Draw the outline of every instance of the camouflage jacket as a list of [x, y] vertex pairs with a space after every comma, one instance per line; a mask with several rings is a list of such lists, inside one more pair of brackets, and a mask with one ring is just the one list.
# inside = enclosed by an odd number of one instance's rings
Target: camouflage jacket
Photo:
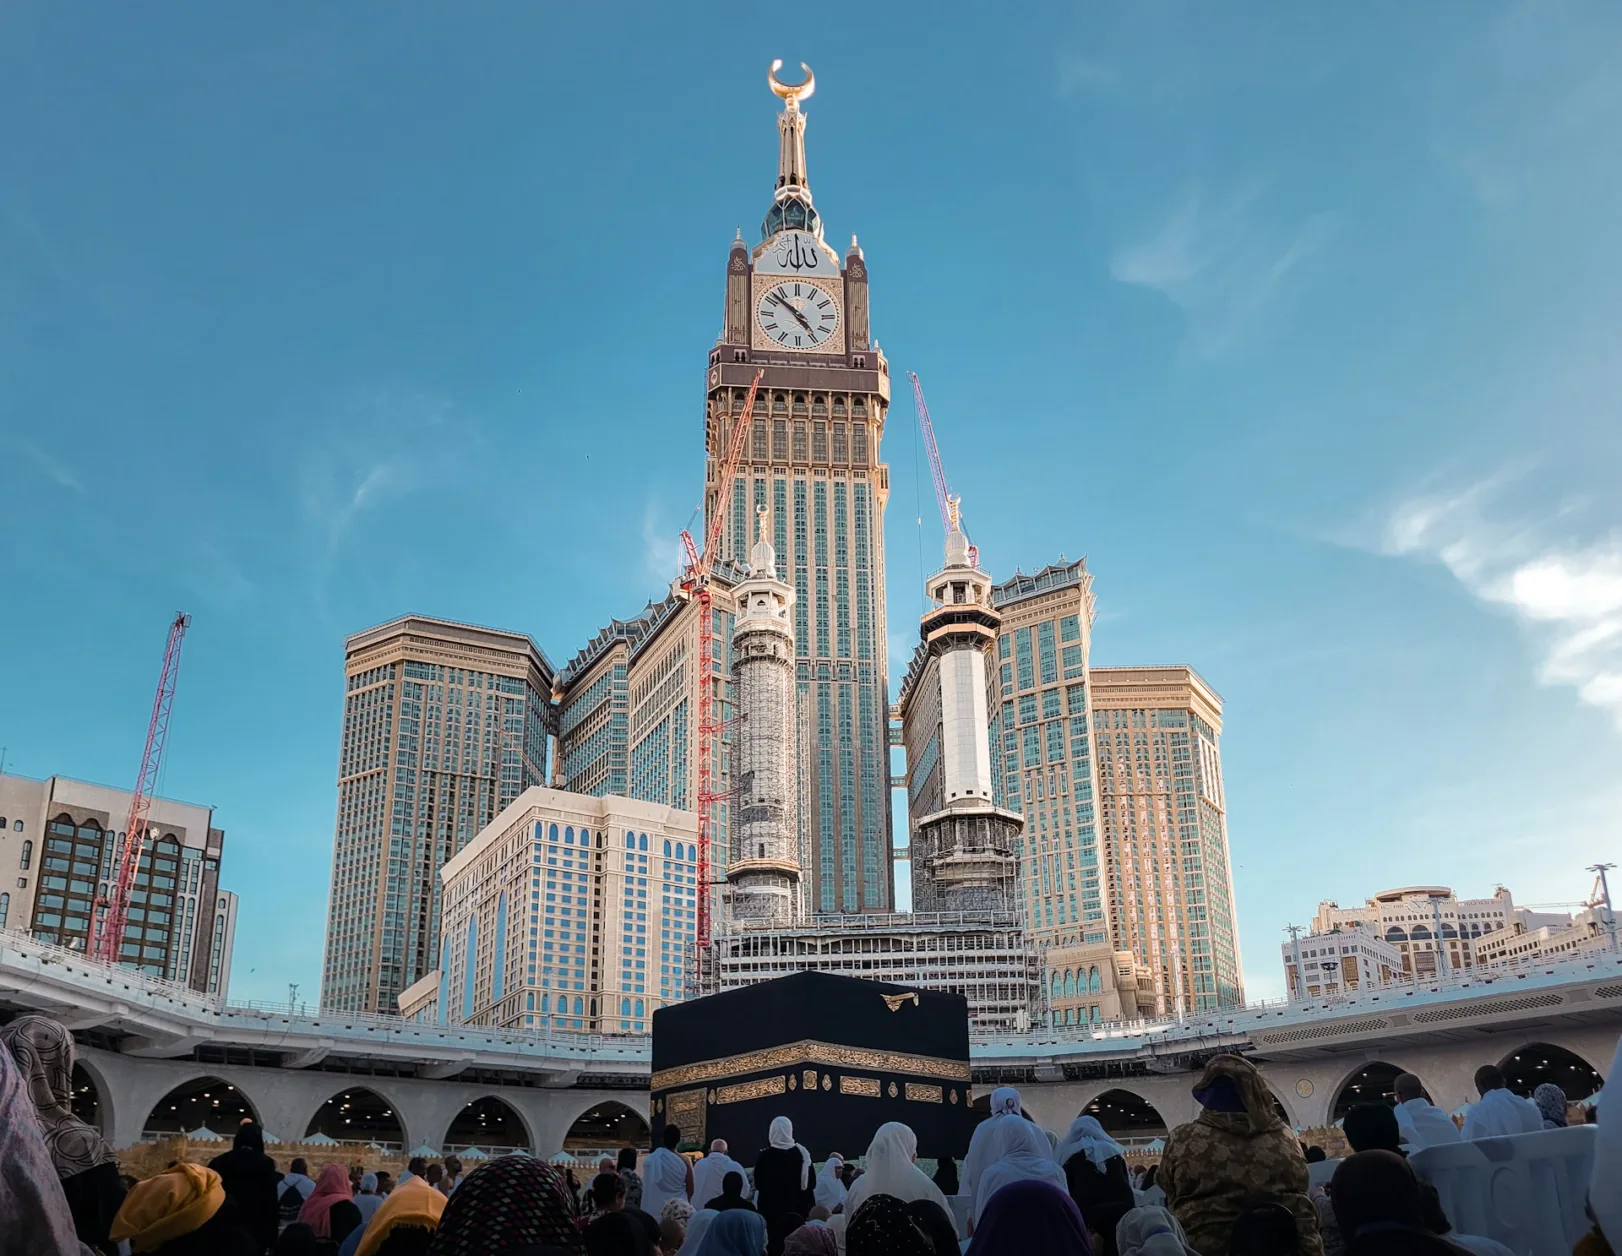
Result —
[[1315, 1206], [1308, 1198], [1308, 1168], [1298, 1142], [1289, 1129], [1276, 1120], [1259, 1129], [1249, 1114], [1205, 1111], [1193, 1122], [1178, 1127], [1170, 1133], [1156, 1179], [1167, 1194], [1167, 1205], [1187, 1232], [1188, 1244], [1202, 1256], [1229, 1256], [1231, 1233], [1236, 1220], [1251, 1206], [1272, 1202], [1284, 1204], [1296, 1217], [1301, 1256], [1323, 1256]]

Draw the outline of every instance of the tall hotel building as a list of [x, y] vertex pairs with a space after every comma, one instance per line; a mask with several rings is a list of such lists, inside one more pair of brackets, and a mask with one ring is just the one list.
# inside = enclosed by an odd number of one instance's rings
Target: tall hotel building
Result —
[[[628, 620], [613, 620], [568, 662], [557, 679], [557, 754], [552, 784], [579, 795], [624, 797], [696, 812], [700, 605], [675, 591]], [[717, 711], [729, 711], [732, 616], [731, 588], [744, 573], [727, 561], [712, 573], [712, 630], [716, 644], [710, 682]], [[723, 799], [715, 804], [715, 831], [711, 854], [713, 881], [725, 871], [730, 807]], [[720, 737], [714, 749], [725, 782], [726, 746]]]
[[[106, 898], [123, 862], [127, 834], [118, 828], [128, 820], [133, 795], [125, 790], [58, 777], [41, 780], [0, 773], [0, 928], [30, 933], [37, 940], [81, 951], [87, 949], [98, 900]], [[149, 837], [137, 871], [119, 959], [148, 975], [184, 985], [201, 992], [224, 995], [228, 990], [238, 896], [220, 887], [220, 863], [226, 834], [214, 825], [214, 808], [162, 798], [152, 798], [148, 818]]]
[[993, 603], [1002, 618], [989, 716], [994, 802], [1026, 817], [1023, 837], [1016, 840], [1022, 871], [1022, 896], [1033, 939], [1038, 948], [1085, 946], [1113, 942], [1096, 813], [1099, 782], [1090, 739], [1088, 668], [1094, 601], [1091, 576], [1083, 560], [1047, 566], [1033, 576], [1019, 575], [993, 589]]
[[[807, 909], [814, 912], [887, 912], [892, 904], [883, 514], [890, 487], [879, 449], [891, 390], [887, 362], [869, 335], [868, 271], [854, 237], [842, 256], [829, 246], [808, 185], [803, 104], [815, 85], [808, 71], [805, 83], [789, 86], [772, 75], [771, 88], [781, 99], [777, 184], [756, 245], [734, 240], [728, 258], [722, 331], [708, 358], [707, 375], [705, 517], [725, 511], [721, 553], [741, 564], [748, 562], [757, 510], [768, 510], [777, 577], [792, 587], [800, 777], [797, 807], [800, 847], [809, 853]], [[746, 441], [739, 471], [730, 485], [715, 482], [729, 443]], [[763, 372], [753, 418], [747, 430], [740, 425], [746, 395], [757, 371]]]
[[[1059, 981], [1049, 1003], [1063, 997], [1066, 971], [1098, 964], [1107, 987], [1111, 963], [1124, 974], [1130, 962], [1144, 967], [1158, 1010], [1206, 1010], [1243, 1002], [1220, 759], [1221, 698], [1188, 667], [1098, 668], [1091, 666], [1092, 578], [1080, 560], [1052, 565], [995, 586], [994, 603], [1002, 618], [990, 721], [995, 803], [1023, 814], [1027, 823], [1019, 847], [1024, 907], [1033, 938]], [[1121, 1014], [1132, 1015], [1131, 999], [1125, 999]]]
[[523, 635], [409, 615], [348, 638], [345, 657], [346, 690], [339, 764], [338, 803], [321, 1002], [329, 1010], [394, 1012], [399, 994], [435, 967], [439, 955], [440, 869], [527, 788], [545, 783], [553, 668], [533, 640]]
[[675, 808], [617, 797], [584, 796], [546, 788], [530, 788], [446, 864], [440, 875], [444, 898], [444, 941], [439, 966], [402, 994], [399, 1010], [409, 1018], [438, 1023], [474, 1023], [501, 1027], [619, 1033], [648, 1032], [655, 1008], [684, 997], [683, 966], [696, 926], [696, 815]]
[[1243, 994], [1220, 755], [1222, 700], [1193, 669], [1185, 666], [1091, 668], [1091, 696], [1109, 907], [1117, 945], [1151, 967], [1168, 1005], [1199, 1011], [1242, 1004]]

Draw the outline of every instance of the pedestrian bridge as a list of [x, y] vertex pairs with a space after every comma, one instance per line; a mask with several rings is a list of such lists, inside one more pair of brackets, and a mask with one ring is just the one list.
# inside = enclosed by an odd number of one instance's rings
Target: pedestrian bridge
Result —
[[[41, 1011], [64, 1022], [81, 1042], [81, 1089], [115, 1148], [212, 1120], [222, 1130], [246, 1113], [289, 1141], [308, 1135], [360, 1137], [402, 1147], [525, 1146], [547, 1154], [587, 1127], [610, 1145], [644, 1137], [650, 1058], [648, 1037], [508, 1030], [469, 1025], [436, 1025], [383, 1016], [326, 1012], [300, 1005], [238, 1004], [103, 964], [13, 931], [0, 931], [0, 1008]], [[1164, 1129], [1194, 1116], [1190, 1074], [1221, 1050], [1243, 1053], [1257, 1063], [1283, 1109], [1297, 1128], [1325, 1125], [1360, 1095], [1377, 1096], [1400, 1070], [1419, 1074], [1436, 1102], [1450, 1110], [1474, 1098], [1470, 1079], [1480, 1063], [1502, 1063], [1530, 1078], [1593, 1085], [1610, 1063], [1622, 1025], [1622, 956], [1601, 954], [1543, 966], [1469, 975], [1427, 986], [1394, 986], [1333, 1001], [1252, 1006], [1199, 1017], [1108, 1026], [1057, 1028], [971, 1042], [976, 1090], [1009, 1083], [1020, 1087], [1028, 1110], [1047, 1127], [1062, 1130], [1079, 1110], [1092, 1106], [1123, 1135]]]

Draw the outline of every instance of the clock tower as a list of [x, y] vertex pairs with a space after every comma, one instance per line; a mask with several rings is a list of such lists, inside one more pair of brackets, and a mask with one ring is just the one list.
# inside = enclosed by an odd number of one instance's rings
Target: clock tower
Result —
[[[868, 270], [854, 235], [843, 256], [827, 244], [807, 178], [804, 106], [816, 84], [808, 66], [802, 84], [779, 80], [780, 60], [767, 75], [770, 88], [780, 99], [778, 180], [756, 244], [736, 238], [728, 256], [723, 327], [708, 360], [705, 512], [723, 511], [722, 555], [747, 565], [758, 511], [768, 518], [778, 579], [793, 587], [795, 723], [800, 855], [808, 913], [893, 911], [883, 518], [890, 484], [879, 450], [891, 391], [887, 362], [869, 335]], [[734, 439], [746, 442], [738, 472], [730, 485], [717, 482], [724, 454]], [[763, 373], [751, 424], [740, 429], [744, 401], [756, 371]]]

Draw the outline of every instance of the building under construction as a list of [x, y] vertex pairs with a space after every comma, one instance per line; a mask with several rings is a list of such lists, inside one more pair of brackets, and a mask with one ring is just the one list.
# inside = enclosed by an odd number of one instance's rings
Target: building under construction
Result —
[[[764, 528], [752, 558], [750, 579], [740, 586], [733, 669], [740, 735], [735, 834], [728, 870], [730, 901], [706, 953], [700, 941], [699, 988], [710, 994], [810, 969], [965, 994], [972, 1028], [976, 1033], [1022, 1032], [1041, 1019], [1045, 983], [1019, 909], [1016, 840], [1024, 824], [1017, 814], [993, 806], [987, 741], [985, 656], [995, 641], [999, 619], [991, 604], [992, 581], [979, 568], [951, 504], [945, 566], [927, 584], [931, 606], [921, 620], [921, 660], [909, 674], [901, 702], [909, 757], [928, 786], [929, 804], [912, 819], [914, 914], [802, 915], [786, 908], [797, 879], [792, 810], [757, 806], [766, 797], [788, 797], [794, 717], [788, 662], [794, 655], [788, 586], [771, 578], [774, 556]], [[769, 910], [748, 896], [750, 879], [771, 879], [784, 907]]]
[[731, 920], [716, 936], [700, 964], [702, 993], [717, 993], [808, 970], [963, 994], [967, 998], [971, 1032], [980, 1035], [1025, 1031], [1042, 1020], [1043, 988], [1039, 960], [1020, 921], [1012, 915], [997, 917], [975, 913], [897, 913], [866, 915], [816, 915], [786, 927]]

